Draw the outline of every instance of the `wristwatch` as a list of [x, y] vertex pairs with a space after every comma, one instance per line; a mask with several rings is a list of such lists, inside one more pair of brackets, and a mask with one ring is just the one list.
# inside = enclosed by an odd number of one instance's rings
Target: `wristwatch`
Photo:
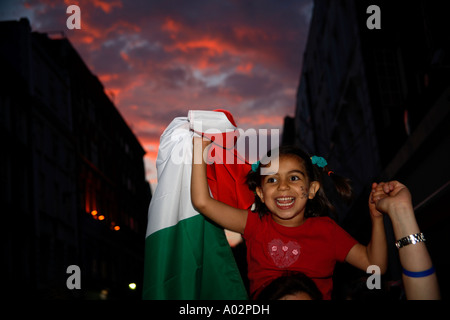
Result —
[[415, 233], [417, 234], [412, 234], [400, 239], [399, 240], [395, 242], [396, 247], [399, 249], [410, 244], [415, 244], [421, 242], [425, 242], [426, 240], [423, 233]]

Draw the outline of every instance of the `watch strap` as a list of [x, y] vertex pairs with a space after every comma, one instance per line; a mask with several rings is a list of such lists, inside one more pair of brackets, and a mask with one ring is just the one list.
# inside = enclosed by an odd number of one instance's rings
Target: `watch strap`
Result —
[[415, 233], [417, 234], [412, 234], [402, 238], [395, 242], [396, 247], [399, 249], [405, 246], [412, 244], [420, 243], [421, 242], [425, 242], [426, 240], [423, 233]]

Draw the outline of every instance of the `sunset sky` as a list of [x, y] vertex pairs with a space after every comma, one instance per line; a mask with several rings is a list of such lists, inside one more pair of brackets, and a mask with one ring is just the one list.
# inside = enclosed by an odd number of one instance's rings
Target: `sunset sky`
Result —
[[[281, 130], [285, 115], [293, 116], [295, 111], [295, 98], [301, 71], [303, 53], [306, 42], [313, 5], [313, 0], [183, 0], [29, 0], [2, 0], [0, 6], [0, 20], [18, 20], [22, 17], [28, 17], [34, 32], [55, 32], [62, 31], [79, 53], [89, 68], [102, 82], [106, 91], [147, 152], [145, 159], [148, 180], [154, 183], [156, 176], [155, 165], [160, 135], [175, 116], [186, 116], [189, 109], [227, 109], [233, 114], [238, 126], [243, 129], [277, 128]], [[67, 6], [77, 4], [81, 10], [81, 30], [70, 30], [66, 28]]]

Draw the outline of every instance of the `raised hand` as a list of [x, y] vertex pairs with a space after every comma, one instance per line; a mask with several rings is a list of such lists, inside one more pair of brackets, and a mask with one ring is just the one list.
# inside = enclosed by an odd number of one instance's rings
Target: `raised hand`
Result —
[[405, 208], [412, 209], [412, 205], [411, 194], [406, 186], [397, 181], [392, 181], [388, 182], [379, 183], [372, 194], [373, 200], [375, 202], [375, 206], [377, 210], [390, 214], [400, 208]]
[[373, 184], [372, 182], [372, 188], [371, 192], [369, 196], [369, 202], [368, 200], [369, 210], [372, 218], [373, 217], [374, 218], [383, 216], [383, 212], [377, 211], [376, 202], [377, 201], [389, 195], [384, 191], [383, 187], [384, 183], [379, 183], [374, 182]]

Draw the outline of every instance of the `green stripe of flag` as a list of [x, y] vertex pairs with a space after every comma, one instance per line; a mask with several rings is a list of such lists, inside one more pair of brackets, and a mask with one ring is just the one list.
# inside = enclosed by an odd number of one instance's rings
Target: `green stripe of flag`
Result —
[[228, 243], [223, 229], [213, 224], [200, 215], [179, 221], [176, 225], [154, 232], [146, 238], [145, 255], [144, 290], [143, 299], [170, 299], [175, 300], [206, 299], [210, 300], [233, 299], [248, 299], [247, 293], [230, 247]]

